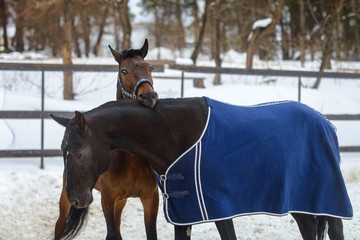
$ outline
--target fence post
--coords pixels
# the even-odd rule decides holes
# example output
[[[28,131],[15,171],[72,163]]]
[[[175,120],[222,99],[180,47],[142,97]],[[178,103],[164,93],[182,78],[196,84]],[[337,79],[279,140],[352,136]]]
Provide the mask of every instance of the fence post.
[[[181,81],[181,98],[185,97],[184,96],[184,70],[182,70]]]
[[[299,76],[298,83],[298,102],[301,102],[301,76]]]
[[[45,93],[44,86],[45,78],[44,74],[44,70],[42,70],[41,81],[41,151],[40,168],[43,169],[44,169],[44,91]]]

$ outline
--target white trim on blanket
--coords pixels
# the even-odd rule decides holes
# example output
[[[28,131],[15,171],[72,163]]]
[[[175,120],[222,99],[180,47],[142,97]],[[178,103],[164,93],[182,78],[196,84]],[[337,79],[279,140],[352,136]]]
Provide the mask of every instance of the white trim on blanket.
[[[352,217],[345,217],[334,215],[322,213],[315,213],[303,211],[291,211],[284,213],[280,214],[265,212],[254,212],[244,213],[238,214],[224,218],[219,218],[215,219],[198,221],[194,222],[184,223],[178,223],[174,222],[169,219],[169,223],[179,226],[185,226],[198,224],[205,223],[221,221],[243,216],[262,215],[276,216],[278,217],[287,216],[288,214],[297,213],[310,215],[317,216],[325,216],[343,219],[344,220],[351,220],[354,218]]]
[[[175,163],[181,159],[181,158],[195,147],[196,147],[195,159],[195,173],[194,171],[195,177],[195,187],[196,189],[199,206],[200,211],[203,219],[203,221],[208,221],[208,216],[202,192],[200,178],[200,170],[201,148],[201,141],[207,129],[209,121],[210,121],[211,109],[212,108],[208,107],[208,113],[206,123],[204,127],[203,131],[198,140],[188,149],[181,155],[169,166],[164,175],[167,176],[169,171]],[[168,213],[168,199],[164,197],[163,196],[164,205],[164,213],[167,217],[170,223],[175,224],[171,220]],[[163,187],[164,191],[163,195],[167,196],[166,180],[164,181],[164,185]],[[200,142],[200,147],[198,147],[198,146]],[[196,169],[199,168],[199,170]],[[196,179],[198,178],[199,180]]]
[[[197,174],[198,180],[197,184],[199,185],[199,190],[201,203],[202,211],[204,212],[205,216],[205,220],[209,220],[206,207],[204,199],[203,194],[201,183],[201,165],[200,167],[201,159],[201,152],[202,148],[201,141],[199,141],[198,146],[199,151],[198,152],[198,156],[196,158],[198,166],[197,169]]]

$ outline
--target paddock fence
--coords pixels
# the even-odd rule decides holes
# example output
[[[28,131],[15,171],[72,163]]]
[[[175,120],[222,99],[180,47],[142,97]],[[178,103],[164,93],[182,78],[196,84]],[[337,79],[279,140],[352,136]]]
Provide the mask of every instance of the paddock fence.
[[[34,64],[12,63],[0,63],[0,70],[5,71],[41,71],[41,104],[40,111],[0,111],[0,119],[41,119],[40,138],[40,149],[34,149],[26,150],[22,149],[8,150],[0,150],[0,158],[38,157],[40,157],[40,168],[44,168],[44,157],[53,157],[62,156],[61,149],[44,149],[44,119],[50,118],[50,114],[66,117],[73,117],[75,112],[57,111],[45,111],[44,107],[45,95],[44,84],[45,86],[45,72],[51,71],[64,72],[118,72],[118,65],[83,65],[75,64],[71,65],[57,64]],[[191,79],[195,80],[204,79],[204,78],[186,76],[186,74],[191,73],[224,74],[259,76],[294,77],[298,79],[298,101],[301,102],[301,78],[322,78],[325,82],[327,79],[360,80],[360,73],[299,71],[272,70],[256,69],[246,70],[248,69],[230,68],[198,67],[194,66],[181,65],[177,65],[173,62],[161,61],[147,61],[152,64],[155,72],[164,72],[164,65],[169,68],[182,71],[180,76],[157,76],[153,74],[153,79],[167,79],[181,81],[180,86],[181,97],[184,97],[184,82]],[[343,121],[354,120],[360,120],[360,113],[358,114],[326,114],[327,119],[332,120],[339,120]],[[340,146],[340,152],[360,152],[360,146]]]

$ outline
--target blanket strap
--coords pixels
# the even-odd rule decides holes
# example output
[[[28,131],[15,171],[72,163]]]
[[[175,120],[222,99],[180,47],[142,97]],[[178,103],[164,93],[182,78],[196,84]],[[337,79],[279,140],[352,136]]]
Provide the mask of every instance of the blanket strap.
[[[168,180],[171,181],[184,180],[184,175],[180,173],[175,173],[173,174],[165,175],[161,175],[160,178],[163,182],[164,181]]]
[[[176,191],[168,193],[163,193],[163,197],[164,199],[175,198],[183,198],[188,195],[189,195],[189,191],[185,191],[187,190],[183,191]]]

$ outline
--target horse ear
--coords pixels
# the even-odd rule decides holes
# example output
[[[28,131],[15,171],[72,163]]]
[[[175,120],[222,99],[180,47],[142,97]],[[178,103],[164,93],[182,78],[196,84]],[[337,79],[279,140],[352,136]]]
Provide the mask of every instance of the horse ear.
[[[148,41],[146,38],[145,41],[143,45],[140,50],[142,54],[142,57],[145,58],[146,54],[147,56],[148,50]]]
[[[65,127],[67,127],[70,120],[69,118],[65,118],[53,115],[54,114],[50,114],[50,117],[54,120],[61,125]]]
[[[86,130],[85,129],[85,119],[82,113],[81,113],[77,111],[75,111],[75,117],[77,125],[79,126],[82,131]]]
[[[108,46],[115,60],[120,64],[122,61],[122,59],[123,55],[119,52],[118,52],[115,50],[109,45]]]

